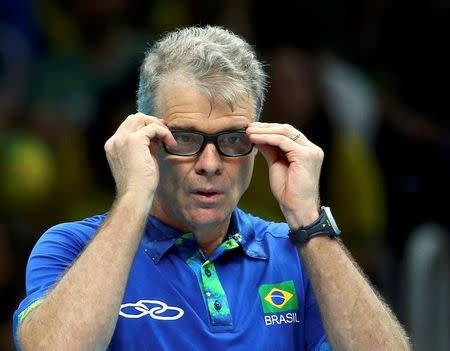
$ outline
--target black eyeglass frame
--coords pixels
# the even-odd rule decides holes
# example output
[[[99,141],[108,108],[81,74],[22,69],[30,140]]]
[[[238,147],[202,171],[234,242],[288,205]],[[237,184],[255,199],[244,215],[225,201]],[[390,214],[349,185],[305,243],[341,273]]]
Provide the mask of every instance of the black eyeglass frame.
[[[219,154],[226,157],[240,157],[245,156],[251,153],[255,144],[251,143],[251,146],[248,152],[243,153],[245,154],[233,155],[229,155],[224,153],[219,146],[218,139],[221,135],[228,134],[237,133],[245,135],[245,128],[241,129],[233,130],[228,130],[213,134],[209,134],[198,131],[179,129],[173,129],[169,130],[174,133],[178,132],[189,133],[200,135],[204,138],[201,146],[197,152],[189,154],[180,154],[174,153],[169,151],[165,143],[162,143],[166,152],[169,154],[184,157],[189,157],[196,156],[200,155],[208,143],[212,142],[215,146]]]

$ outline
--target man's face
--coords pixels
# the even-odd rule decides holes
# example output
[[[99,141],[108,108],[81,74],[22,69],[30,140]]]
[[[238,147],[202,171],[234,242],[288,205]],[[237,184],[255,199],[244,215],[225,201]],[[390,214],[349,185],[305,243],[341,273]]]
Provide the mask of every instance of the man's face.
[[[185,231],[194,231],[204,228],[211,228],[228,225],[231,213],[249,184],[252,175],[255,151],[246,156],[234,157],[221,156],[213,143],[208,143],[199,155],[187,157],[167,154],[162,146],[158,147],[157,156],[160,178],[159,183],[153,203],[152,213],[166,223]],[[161,111],[169,129],[178,129],[198,131],[210,134],[231,130],[235,130],[247,127],[249,123],[253,121],[253,110],[250,100],[241,101],[233,106],[233,110],[226,104],[211,100],[193,85],[187,83],[173,82],[161,87]]]

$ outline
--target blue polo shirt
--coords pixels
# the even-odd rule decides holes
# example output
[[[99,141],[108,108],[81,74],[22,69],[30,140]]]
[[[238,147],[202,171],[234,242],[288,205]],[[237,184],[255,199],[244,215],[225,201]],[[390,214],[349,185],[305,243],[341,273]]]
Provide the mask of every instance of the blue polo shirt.
[[[149,217],[142,240],[134,258],[115,330],[108,350],[281,350],[329,350],[319,312],[310,283],[297,251],[287,238],[288,226],[284,223],[267,222],[236,209],[233,213],[227,238],[208,258],[204,256],[192,233],[183,233],[161,222],[154,217]],[[48,292],[56,283],[92,238],[105,218],[106,214],[78,221],[56,225],[44,233],[33,249],[28,262],[26,276],[26,296],[14,314],[13,323],[16,346],[20,349],[17,337],[17,329],[30,311],[41,303]]]

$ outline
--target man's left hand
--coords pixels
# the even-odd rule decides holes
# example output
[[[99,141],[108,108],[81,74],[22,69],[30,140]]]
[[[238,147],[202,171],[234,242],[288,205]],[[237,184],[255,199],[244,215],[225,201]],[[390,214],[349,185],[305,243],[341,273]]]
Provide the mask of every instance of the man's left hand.
[[[322,149],[310,141],[300,132],[289,124],[268,123],[252,122],[247,129],[248,136],[265,158],[269,168],[269,179],[272,192],[279,203],[282,211],[290,227],[295,228],[305,226],[313,222],[317,218],[320,204],[319,195],[319,182],[321,167],[324,155]]]

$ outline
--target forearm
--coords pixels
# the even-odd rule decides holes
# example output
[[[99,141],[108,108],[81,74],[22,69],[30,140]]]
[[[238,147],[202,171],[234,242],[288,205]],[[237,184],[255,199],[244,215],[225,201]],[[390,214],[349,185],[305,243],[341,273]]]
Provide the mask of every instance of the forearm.
[[[410,348],[406,335],[394,316],[380,299],[341,245],[339,241],[324,237],[315,237],[305,244],[299,250],[309,275],[329,340],[334,351],[347,350],[406,350]],[[278,202],[290,229],[302,228],[315,222],[319,216],[319,186],[320,172],[324,155],[323,150],[311,142],[299,131],[287,124],[263,123],[252,123],[247,129],[250,139],[264,156],[268,164],[271,189]]]
[[[41,304],[25,319],[19,331],[19,337],[24,350],[93,350],[106,349],[115,327],[119,309],[123,296],[130,268],[144,228],[148,211],[147,206],[140,206],[133,197],[126,195],[117,201],[110,214],[96,235],[79,257]]]
[[[339,240],[333,240],[326,237],[319,237],[313,239],[299,249],[301,256],[309,274],[310,280],[317,299],[325,329],[333,351],[346,350],[409,350],[410,346],[407,336],[399,323],[389,309],[382,301],[371,286],[355,263],[350,257]]]

